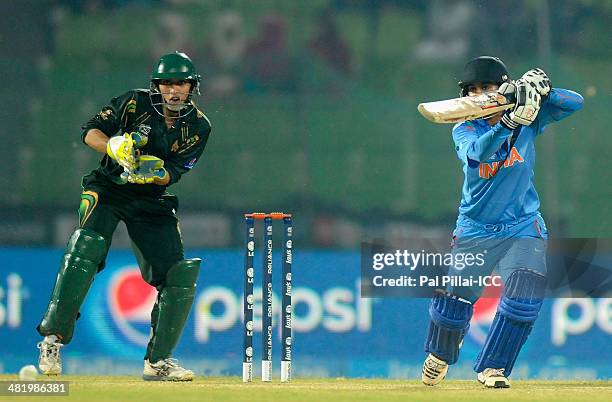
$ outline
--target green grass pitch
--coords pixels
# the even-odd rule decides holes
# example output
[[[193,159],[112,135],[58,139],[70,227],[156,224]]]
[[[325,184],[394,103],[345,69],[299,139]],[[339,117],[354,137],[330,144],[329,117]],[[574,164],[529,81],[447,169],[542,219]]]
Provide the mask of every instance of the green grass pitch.
[[[403,401],[514,401],[612,401],[612,381],[512,381],[511,389],[485,389],[475,381],[448,380],[435,387],[426,387],[416,380],[352,379],[294,379],[290,384],[281,384],[277,380],[271,384],[265,384],[257,381],[244,385],[238,377],[198,378],[192,383],[173,383],[145,382],[136,377],[116,376],[62,376],[58,380],[69,381],[70,396],[66,397],[34,397],[22,396],[14,398],[0,397],[1,400],[34,401],[49,400],[58,401],[79,401],[90,402],[107,401],[118,402],[189,401],[310,402],[326,401],[341,402],[374,401],[378,402]],[[17,380],[16,376],[2,375],[0,381]]]

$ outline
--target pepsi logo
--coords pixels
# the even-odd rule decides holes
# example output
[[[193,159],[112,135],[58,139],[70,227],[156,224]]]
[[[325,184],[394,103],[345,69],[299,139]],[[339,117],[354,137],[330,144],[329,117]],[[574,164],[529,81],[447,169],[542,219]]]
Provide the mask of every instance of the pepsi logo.
[[[112,319],[118,330],[132,343],[141,346],[146,346],[149,340],[150,328],[151,312],[157,298],[157,290],[142,279],[140,272],[138,268],[128,267],[118,271],[111,279],[108,289],[108,304]]]

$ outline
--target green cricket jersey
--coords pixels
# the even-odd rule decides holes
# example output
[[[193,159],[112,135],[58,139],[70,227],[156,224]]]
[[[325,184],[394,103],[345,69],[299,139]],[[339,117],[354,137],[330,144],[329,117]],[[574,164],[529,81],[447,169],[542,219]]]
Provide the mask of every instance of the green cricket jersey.
[[[110,137],[136,131],[148,134],[148,142],[136,153],[156,156],[164,160],[164,165],[170,176],[168,186],[174,184],[199,161],[211,132],[211,126],[207,117],[197,108],[183,118],[178,118],[172,128],[167,128],[162,116],[158,114],[152,105],[149,95],[149,90],[135,89],[115,98],[98,113],[82,126],[83,131],[81,137],[83,141],[87,132],[95,127]],[[93,184],[108,186],[129,195],[157,197],[165,192],[166,187],[154,184],[122,184],[119,177],[124,170],[119,164],[106,154],[100,162],[100,166],[83,178],[83,187]]]

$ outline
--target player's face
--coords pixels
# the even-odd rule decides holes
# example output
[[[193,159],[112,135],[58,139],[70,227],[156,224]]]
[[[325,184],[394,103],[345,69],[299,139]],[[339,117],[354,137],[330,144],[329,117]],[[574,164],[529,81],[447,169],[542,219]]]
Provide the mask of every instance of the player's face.
[[[171,111],[180,111],[187,100],[191,87],[190,81],[186,80],[174,80],[161,80],[159,83],[159,89],[164,99],[165,104]]]
[[[470,84],[467,88],[468,96],[472,96],[479,95],[483,93],[491,92],[495,91],[500,87],[496,83],[488,82],[481,83],[477,81],[476,83]]]
[[[498,84],[490,82],[485,82],[481,83],[479,82],[475,82],[477,83],[471,84],[467,87],[468,96],[474,96],[489,92],[493,92],[500,88]],[[503,111],[493,115],[486,119],[487,123],[492,126],[500,121],[503,114]]]

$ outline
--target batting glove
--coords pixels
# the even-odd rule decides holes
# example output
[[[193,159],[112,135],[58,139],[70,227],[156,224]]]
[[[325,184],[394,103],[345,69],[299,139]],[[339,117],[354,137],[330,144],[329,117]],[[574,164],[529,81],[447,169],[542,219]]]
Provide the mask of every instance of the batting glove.
[[[500,124],[506,128],[512,130],[516,129],[520,125],[528,126],[535,121],[541,105],[541,97],[534,87],[520,79],[512,83],[503,83],[498,90],[499,93],[509,98],[515,98],[516,102],[514,108],[506,112],[502,117]]]
[[[541,97],[544,97],[548,95],[552,87],[550,80],[544,71],[540,68],[536,68],[528,71],[520,78],[523,80],[536,89],[536,90]]]

